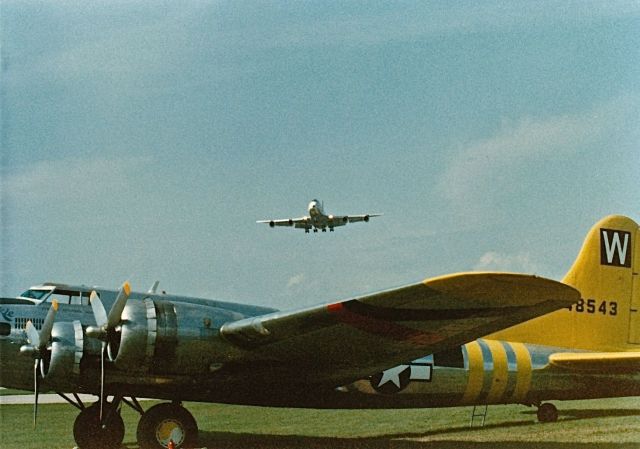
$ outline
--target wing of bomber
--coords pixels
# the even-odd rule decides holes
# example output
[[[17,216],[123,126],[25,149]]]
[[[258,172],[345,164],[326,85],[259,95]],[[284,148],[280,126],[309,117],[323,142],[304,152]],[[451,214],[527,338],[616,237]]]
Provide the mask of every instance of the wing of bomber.
[[[553,280],[527,275],[503,273],[463,273],[434,278],[413,285],[334,303],[291,312],[278,312],[228,323],[221,328],[221,335],[240,350],[231,363],[252,365],[256,369],[268,365],[268,375],[277,376],[290,382],[320,383],[340,385],[424,355],[457,346],[495,331],[572,304],[580,298],[579,293],[574,288]]]
[[[585,352],[577,353],[556,353],[551,355],[549,359],[549,368],[566,371],[573,371],[608,374],[621,373],[640,373],[640,352],[599,352],[595,353]]]

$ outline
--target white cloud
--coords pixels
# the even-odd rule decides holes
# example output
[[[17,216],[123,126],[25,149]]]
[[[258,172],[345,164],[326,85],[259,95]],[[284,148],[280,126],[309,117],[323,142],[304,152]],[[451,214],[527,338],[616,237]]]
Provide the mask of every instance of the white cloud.
[[[499,2],[469,3],[444,7],[437,3],[426,2],[390,8],[364,8],[355,14],[347,7],[343,10],[337,9],[325,19],[318,19],[310,13],[300,13],[295,21],[286,16],[279,16],[269,7],[262,9],[251,3],[251,9],[239,14],[242,18],[231,31],[227,29],[219,36],[219,43],[225,46],[251,48],[271,48],[295,46],[342,45],[367,45],[389,42],[411,41],[453,34],[463,34],[533,28],[539,30],[547,26],[583,26],[603,19],[638,15],[638,5],[633,3],[593,2],[589,4],[581,1],[574,4],[544,4]],[[327,14],[316,14],[316,16],[327,16]]]
[[[245,51],[292,47],[313,47],[329,45],[373,45],[389,42],[406,42],[452,35],[524,29],[588,24],[603,19],[638,15],[638,3],[617,3],[596,1],[590,4],[582,1],[574,5],[495,3],[472,3],[443,7],[436,3],[405,5],[401,8],[333,8],[327,12],[321,7],[289,5],[289,14],[283,14],[281,9],[249,3],[245,5],[236,3],[222,4],[193,3],[159,10],[152,4],[152,14],[141,13],[139,5],[128,7],[125,1],[113,15],[93,6],[89,9],[66,7],[73,23],[67,32],[75,37],[66,46],[38,56],[33,60],[16,57],[8,74],[14,82],[30,78],[35,73],[51,78],[85,77],[102,74],[110,80],[133,80],[146,84],[148,79],[160,73],[185,70],[189,58],[201,61],[215,61],[213,68],[205,63],[197,66],[196,72],[207,71],[207,77],[232,77],[239,68],[225,60],[229,55],[239,52],[245,62]],[[105,25],[100,21],[113,16],[117,21]],[[87,29],[101,31],[94,36]]]
[[[524,117],[516,121],[504,121],[498,131],[491,137],[470,143],[455,153],[447,168],[439,179],[438,188],[454,212],[467,216],[486,217],[500,214],[501,204],[511,196],[520,198],[530,189],[537,190],[541,174],[534,171],[546,165],[550,167],[564,163],[577,164],[583,153],[592,149],[593,144],[601,141],[612,132],[625,132],[618,129],[637,108],[638,98],[632,94],[614,98],[591,109],[574,114],[559,115],[545,118]]]
[[[100,199],[103,193],[125,190],[129,185],[129,178],[142,166],[150,160],[146,157],[132,156],[119,158],[94,156],[85,158],[39,161],[20,170],[6,175],[5,193],[20,202],[27,201],[37,201],[43,203],[59,199],[82,201]]]
[[[108,226],[127,220],[147,202],[149,196],[139,192],[137,177],[150,160],[144,157],[135,157],[109,158],[97,156],[86,158],[39,161],[14,171],[3,176],[2,189],[3,201],[8,212],[4,225],[13,229],[17,232],[27,224],[34,226],[40,225],[50,227],[62,223],[66,226]]]
[[[474,271],[496,271],[519,272],[527,273],[531,274],[540,272],[540,267],[533,261],[528,253],[520,253],[513,255],[504,254],[492,251],[484,253],[473,268]]]
[[[304,282],[305,278],[305,276],[303,272],[292,277],[288,280],[287,285],[286,284],[287,289],[291,289],[296,287],[300,285]]]

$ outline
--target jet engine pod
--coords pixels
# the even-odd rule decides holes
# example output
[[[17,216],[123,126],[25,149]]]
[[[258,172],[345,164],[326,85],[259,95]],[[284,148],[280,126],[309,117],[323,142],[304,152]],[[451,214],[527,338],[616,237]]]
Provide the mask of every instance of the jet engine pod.
[[[114,362],[115,366],[120,369],[137,372],[147,372],[150,368],[150,363],[154,353],[157,327],[156,312],[153,300],[146,298],[141,301],[129,301],[121,314],[121,326],[108,338],[107,353],[110,360]]]
[[[80,372],[80,363],[83,353],[84,336],[82,327],[80,321],[76,321],[70,322],[60,322],[54,323],[51,334],[52,340],[50,352],[43,358],[43,362],[40,366],[42,376],[48,384],[52,385],[61,390],[65,387],[76,388],[78,383]]]
[[[364,221],[367,222],[370,220],[370,216],[369,215],[365,215],[364,217]]]
[[[269,226],[273,228],[274,226],[275,228],[275,223],[272,219],[269,223]]]

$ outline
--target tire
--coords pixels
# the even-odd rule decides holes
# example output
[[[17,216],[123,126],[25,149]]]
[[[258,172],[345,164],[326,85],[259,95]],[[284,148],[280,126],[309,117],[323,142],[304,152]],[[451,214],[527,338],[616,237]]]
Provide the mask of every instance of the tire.
[[[197,424],[191,413],[181,406],[170,403],[163,403],[152,407],[144,413],[140,419],[137,430],[137,439],[140,449],[166,449],[171,438],[175,444],[175,447],[196,447],[198,440],[198,431]]]
[[[104,449],[119,448],[124,438],[125,430],[125,426],[119,411],[114,411],[110,413],[108,402],[104,404],[103,416],[107,417],[103,427],[100,422],[100,404],[96,403],[82,410],[74,422],[73,432],[75,441],[79,448],[84,449]]]
[[[553,422],[557,421],[558,415],[558,410],[553,404],[549,403],[541,404],[537,411],[537,417],[540,422]]]

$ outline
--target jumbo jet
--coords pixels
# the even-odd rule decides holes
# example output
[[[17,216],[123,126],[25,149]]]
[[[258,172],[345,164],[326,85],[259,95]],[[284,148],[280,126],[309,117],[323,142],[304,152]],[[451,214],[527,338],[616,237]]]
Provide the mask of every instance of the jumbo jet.
[[[305,233],[309,233],[312,228],[315,233],[319,229],[324,233],[328,228],[331,233],[335,227],[341,226],[355,222],[367,222],[372,218],[383,214],[341,215],[327,215],[324,211],[324,203],[314,198],[308,205],[307,210],[309,215],[299,218],[260,220],[256,223],[268,223],[270,227],[281,226],[293,227],[305,230]]]
[[[124,403],[141,414],[136,434],[141,449],[197,446],[198,422],[182,404],[184,400],[277,407],[348,408],[414,408],[464,406],[478,406],[515,403],[536,407],[539,421],[555,421],[559,413],[553,401],[640,395],[640,230],[637,223],[623,216],[608,216],[596,224],[588,234],[579,255],[562,282],[526,274],[470,272],[440,276],[400,288],[291,311],[278,311],[268,308],[147,292],[134,293],[126,282],[119,291],[48,283],[30,288],[17,298],[3,299],[0,305],[0,385],[34,391],[34,425],[40,391],[55,391],[81,410],[72,427],[79,448],[119,447],[125,432],[120,410]],[[167,400],[145,410],[136,399],[141,397]],[[76,393],[95,394],[95,404],[85,406]]]

